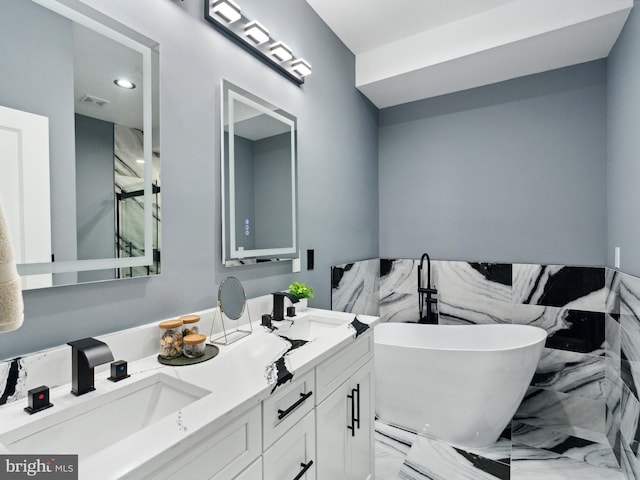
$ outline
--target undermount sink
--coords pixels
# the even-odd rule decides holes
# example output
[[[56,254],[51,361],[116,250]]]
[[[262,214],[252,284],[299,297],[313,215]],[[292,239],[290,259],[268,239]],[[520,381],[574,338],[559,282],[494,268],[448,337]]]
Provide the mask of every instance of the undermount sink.
[[[157,374],[131,383],[116,390],[99,395],[94,398],[1,435],[0,442],[10,453],[58,453],[79,454],[81,459],[86,458],[128,437],[205,396],[211,392],[194,385],[163,374]]]
[[[281,327],[275,332],[279,335],[284,336],[290,339],[295,339],[309,341],[314,340],[323,335],[332,331],[337,327],[348,323],[352,320],[348,318],[339,317],[323,316],[315,314],[310,314],[294,320],[290,327],[283,328]]]

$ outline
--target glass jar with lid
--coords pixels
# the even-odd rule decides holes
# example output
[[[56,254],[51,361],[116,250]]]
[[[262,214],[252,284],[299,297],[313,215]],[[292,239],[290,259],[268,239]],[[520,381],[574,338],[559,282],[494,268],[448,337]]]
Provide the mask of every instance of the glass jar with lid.
[[[182,321],[182,335],[184,339],[187,335],[196,334],[200,333],[199,328],[200,316],[195,314],[190,315],[186,315],[179,318],[180,321]]]
[[[181,328],[182,324],[182,320],[170,320],[159,323],[159,326],[162,332],[160,342],[159,357],[166,359],[178,358],[182,353],[183,347],[183,340]]]
[[[195,358],[203,355],[205,350],[205,344],[206,336],[203,334],[193,334],[185,336],[183,339],[184,349],[183,353],[186,357],[191,358]]]

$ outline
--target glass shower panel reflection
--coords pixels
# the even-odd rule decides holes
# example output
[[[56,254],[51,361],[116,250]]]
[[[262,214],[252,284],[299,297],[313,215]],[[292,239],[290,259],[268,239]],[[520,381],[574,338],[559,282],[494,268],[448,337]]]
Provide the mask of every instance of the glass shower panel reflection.
[[[137,184],[130,184],[117,195],[117,232],[118,258],[144,256],[144,193],[142,180]],[[160,238],[158,233],[160,220],[160,186],[154,181],[152,198],[153,218],[152,226],[153,230],[153,264],[146,266],[130,267],[119,269],[118,274],[119,278],[142,276],[160,273]]]

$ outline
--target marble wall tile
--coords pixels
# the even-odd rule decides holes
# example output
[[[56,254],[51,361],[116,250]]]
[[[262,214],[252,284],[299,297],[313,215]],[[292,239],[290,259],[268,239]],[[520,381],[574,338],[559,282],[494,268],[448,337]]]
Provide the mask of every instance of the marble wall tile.
[[[417,269],[419,264],[419,260],[403,259],[380,259],[380,318],[381,322],[416,322],[419,318],[417,283]]]
[[[620,364],[615,362],[612,358],[606,356],[605,363],[605,376],[606,380],[605,397],[606,402],[612,411],[620,409],[620,404],[623,384],[620,372]]]
[[[620,414],[621,412],[620,429],[622,436],[630,442],[636,441],[640,441],[640,403],[627,387],[623,385],[622,389]]]
[[[550,332],[546,344],[547,347],[599,355],[604,352],[605,332],[605,324],[604,313],[578,310],[562,309],[557,316],[557,328]]]
[[[1,371],[3,378],[0,382],[2,388],[0,391],[0,406],[9,403],[26,398],[27,392],[27,372],[24,365],[24,361],[21,357],[3,362],[4,365]]]
[[[605,312],[612,315],[615,319],[620,312],[620,286],[621,274],[617,271],[609,268],[605,268]]]
[[[519,422],[570,434],[602,443],[607,441],[605,433],[605,412],[604,401],[597,399],[592,399],[579,395],[572,395],[559,392],[531,387],[528,391],[513,419]]]
[[[521,423],[514,423],[512,438],[514,446],[523,446],[547,450],[597,467],[619,469],[619,464],[608,442],[603,444],[564,433]]]
[[[601,356],[596,356],[574,352],[545,348],[542,355],[530,386],[547,389],[569,394],[580,395],[595,399],[605,399],[605,358]]]
[[[619,363],[621,356],[621,328],[619,322],[613,318],[608,312],[605,316],[605,349],[606,355]]]
[[[512,302],[511,272],[512,268],[511,264],[473,263],[454,261],[438,261],[432,263],[435,267],[438,291],[441,299],[455,299],[459,302],[473,305],[488,300],[504,302]]]
[[[558,265],[513,264],[513,301],[517,303],[532,304],[571,309],[604,312],[606,296],[604,267],[577,267]]]
[[[605,331],[604,313],[565,309],[554,307],[546,307],[535,305],[515,305],[513,312],[513,323],[537,326],[548,332],[546,347],[558,349],[567,350],[595,355],[600,355],[604,353]]]
[[[619,280],[620,311],[620,313],[624,313],[622,310],[625,305],[628,309],[628,313],[637,312],[640,308],[640,278],[632,275],[621,272],[618,272]],[[639,319],[640,315],[635,315]]]
[[[332,310],[378,316],[380,308],[380,291],[379,287],[380,273],[380,259],[372,259],[342,265],[332,266],[331,271],[332,280],[331,299],[331,306]]]
[[[621,437],[620,441],[621,449],[621,466],[622,472],[628,480],[633,480],[640,479],[640,459],[638,454],[639,448],[638,442],[628,443],[624,437]]]
[[[510,303],[477,297],[473,297],[465,298],[460,296],[456,297],[450,297],[446,295],[442,295],[439,302],[439,324],[448,325],[493,324],[506,323],[512,323],[514,311],[518,306]]]
[[[637,398],[640,396],[640,324],[635,317],[624,314],[620,318],[620,366],[621,376],[625,384]]]

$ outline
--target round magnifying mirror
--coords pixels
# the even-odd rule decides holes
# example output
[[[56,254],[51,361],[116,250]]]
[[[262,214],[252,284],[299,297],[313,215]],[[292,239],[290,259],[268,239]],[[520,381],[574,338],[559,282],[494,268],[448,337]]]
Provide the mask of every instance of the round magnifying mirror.
[[[236,320],[240,319],[244,312],[246,304],[246,298],[244,289],[240,281],[234,277],[226,277],[219,286],[218,294],[218,298],[220,309],[229,319]]]

